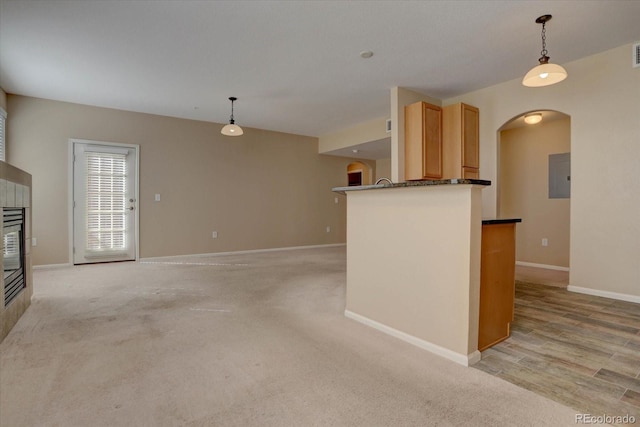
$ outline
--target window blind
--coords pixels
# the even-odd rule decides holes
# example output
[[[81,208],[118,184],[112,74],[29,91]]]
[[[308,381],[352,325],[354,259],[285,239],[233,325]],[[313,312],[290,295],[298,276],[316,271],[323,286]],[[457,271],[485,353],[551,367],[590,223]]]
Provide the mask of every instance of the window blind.
[[[87,207],[86,212],[87,218],[87,252],[101,252],[115,250],[122,250],[127,247],[125,214],[126,204],[126,155],[114,153],[85,152],[87,173]]]
[[[6,141],[5,137],[7,113],[0,107],[0,160],[6,161],[5,149]]]

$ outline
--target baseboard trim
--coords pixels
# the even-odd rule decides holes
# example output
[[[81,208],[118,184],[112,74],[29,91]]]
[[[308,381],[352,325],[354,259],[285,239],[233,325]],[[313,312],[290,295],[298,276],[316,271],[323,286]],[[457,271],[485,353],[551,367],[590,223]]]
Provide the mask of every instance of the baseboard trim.
[[[300,246],[276,248],[272,248],[249,250],[208,253],[194,254],[178,255],[174,255],[155,257],[148,257],[140,258],[139,261],[144,261],[159,260],[171,258],[202,257],[237,255],[257,253],[270,252],[285,251],[305,249],[312,249],[334,247],[346,246],[346,243],[339,243],[335,244],[312,245],[304,246]]]
[[[570,271],[570,268],[568,267],[559,266],[543,264],[533,263],[520,261],[516,261],[516,265],[529,267],[533,267],[547,269],[561,271]]]
[[[345,316],[351,319],[389,335],[437,355],[448,359],[467,367],[480,361],[481,357],[481,353],[477,350],[467,355],[458,353],[398,330],[348,310],[344,311]]]
[[[602,297],[612,299],[625,301],[635,303],[640,303],[640,296],[619,293],[588,288],[581,287],[570,285],[567,288],[567,290],[572,292],[590,295]]]
[[[32,266],[32,269],[35,270],[56,269],[63,268],[67,268],[72,266],[72,264],[68,263],[64,263],[66,264],[58,264],[38,265]]]

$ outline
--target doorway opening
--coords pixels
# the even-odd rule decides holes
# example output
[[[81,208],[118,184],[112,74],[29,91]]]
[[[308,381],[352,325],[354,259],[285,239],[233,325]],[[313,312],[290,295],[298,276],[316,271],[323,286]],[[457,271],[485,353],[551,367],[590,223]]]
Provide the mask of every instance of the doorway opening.
[[[547,110],[537,110],[518,115],[501,127],[498,132],[498,201],[497,212],[500,217],[517,217],[523,219],[516,234],[516,249],[517,265],[564,271],[569,271],[570,243],[570,173],[571,127],[570,116],[560,112]],[[535,124],[525,124],[524,117],[532,114],[539,114],[542,120]]]
[[[348,186],[352,186],[367,185],[371,184],[371,168],[363,162],[357,161],[351,163],[347,166],[347,170]]]

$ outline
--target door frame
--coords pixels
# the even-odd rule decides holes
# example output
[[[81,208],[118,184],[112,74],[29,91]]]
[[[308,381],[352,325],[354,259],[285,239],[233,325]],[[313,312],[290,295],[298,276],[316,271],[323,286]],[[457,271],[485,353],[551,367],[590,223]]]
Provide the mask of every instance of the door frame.
[[[140,204],[139,191],[140,157],[140,146],[137,144],[130,144],[102,141],[81,139],[77,138],[70,138],[68,141],[68,190],[67,194],[68,202],[68,255],[69,265],[74,265],[74,192],[74,143],[100,145],[133,149],[136,157],[135,162],[136,169],[134,179],[134,191],[136,202],[136,208],[134,211],[135,233],[134,231],[135,241],[135,257],[134,262],[139,261],[139,218]]]

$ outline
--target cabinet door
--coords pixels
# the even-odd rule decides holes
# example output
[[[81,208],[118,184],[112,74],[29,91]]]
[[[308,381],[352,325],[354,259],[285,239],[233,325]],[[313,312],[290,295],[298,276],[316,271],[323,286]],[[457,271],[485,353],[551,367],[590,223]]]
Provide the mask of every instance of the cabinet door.
[[[440,107],[423,102],[419,102],[405,106],[405,180],[441,179],[442,175],[442,115]]]
[[[423,148],[424,152],[423,159],[423,176],[426,178],[440,179],[442,176],[442,112],[440,108],[423,102],[424,135],[423,142]]]
[[[462,177],[465,179],[479,179],[479,170],[480,169],[463,167],[462,170]]]
[[[466,104],[462,104],[462,167],[479,168],[479,110],[475,107]]]
[[[481,351],[509,337],[510,333],[510,325],[514,318],[515,272],[515,223],[506,224],[482,225],[481,250],[481,265],[479,319],[478,350]]]

